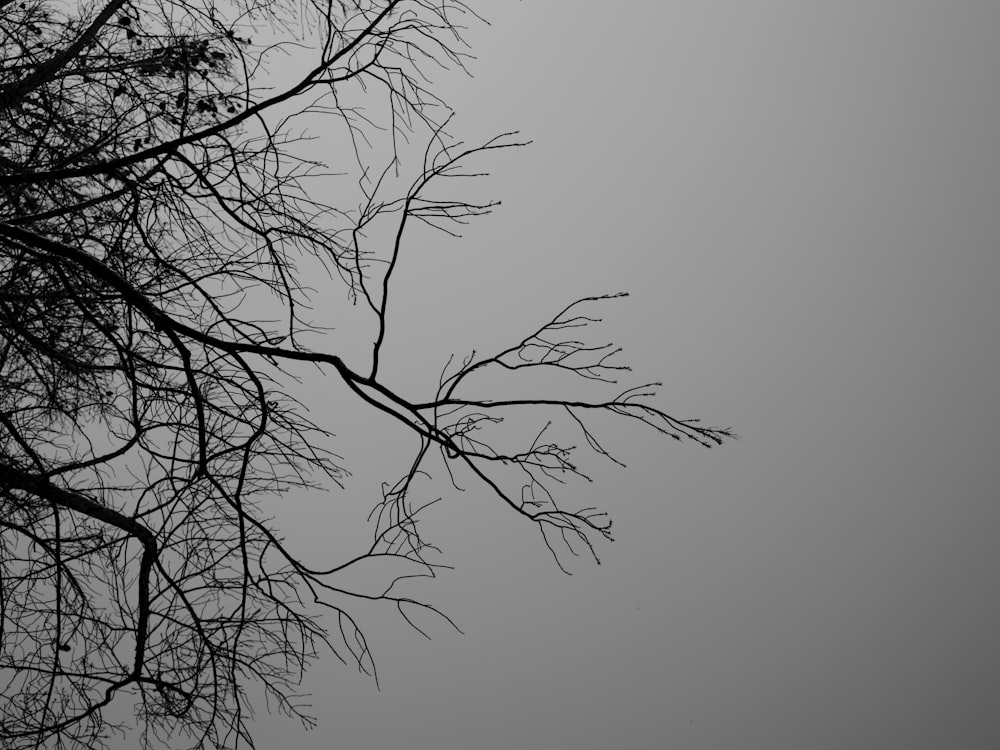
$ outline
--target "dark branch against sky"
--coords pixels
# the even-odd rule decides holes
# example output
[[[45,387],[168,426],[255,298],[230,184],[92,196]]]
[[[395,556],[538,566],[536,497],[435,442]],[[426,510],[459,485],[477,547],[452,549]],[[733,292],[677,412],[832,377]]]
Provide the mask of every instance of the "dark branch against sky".
[[[0,733],[7,748],[101,747],[122,731],[143,747],[235,748],[252,742],[252,714],[260,702],[311,727],[315,721],[297,688],[308,666],[326,653],[374,675],[376,666],[354,608],[380,602],[425,636],[416,613],[448,614],[408,592],[414,578],[434,578],[445,564],[422,524],[425,510],[449,494],[473,490],[536,528],[560,570],[581,553],[599,562],[597,545],[612,538],[608,511],[576,500],[573,486],[590,481],[585,456],[623,467],[601,437],[609,421],[710,448],[732,434],[658,407],[658,384],[632,380],[619,347],[598,338],[601,312],[617,295],[588,295],[552,303],[555,313],[493,353],[453,354],[443,361],[437,388],[423,391],[406,369],[393,373],[386,356],[406,309],[393,304],[405,264],[421,247],[410,239],[418,228],[455,241],[470,220],[490,214],[499,202],[462,197],[495,159],[528,143],[512,131],[470,145],[459,138],[453,110],[435,93],[430,71],[466,66],[465,26],[482,21],[465,3],[393,0],[339,4],[233,3],[126,0],[75,8],[36,0],[4,6],[0,27],[0,471],[3,670],[10,677],[0,700]],[[312,418],[314,398],[294,387],[307,368],[320,371],[340,398],[368,407],[365,423],[386,415],[416,446],[373,502],[370,524],[320,563],[284,540],[271,508],[282,494],[344,491],[345,469],[329,425]],[[373,332],[365,361],[343,355],[343,341],[319,321],[337,299],[364,315]],[[345,584],[345,574],[372,560],[393,565],[388,584],[374,591]],[[491,389],[513,382],[529,394],[511,398]],[[436,479],[438,497],[425,495],[424,478]],[[132,703],[133,721],[111,719]]]

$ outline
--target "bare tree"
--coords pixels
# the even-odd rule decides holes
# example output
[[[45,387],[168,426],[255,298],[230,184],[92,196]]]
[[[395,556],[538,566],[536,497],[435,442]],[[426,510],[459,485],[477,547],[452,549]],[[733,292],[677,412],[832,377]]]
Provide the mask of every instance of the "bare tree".
[[[577,300],[506,350],[449,360],[436,390],[417,399],[387,386],[382,359],[389,319],[390,285],[410,226],[421,223],[451,234],[495,205],[445,197],[441,189],[482,172],[475,163],[495,150],[524,145],[513,133],[470,148],[448,133],[450,110],[428,87],[434,67],[464,67],[468,54],[460,32],[477,16],[460,0],[370,0],[347,2],[264,0],[99,0],[80,6],[47,0],[0,0],[0,640],[0,734],[4,748],[99,747],[116,731],[111,706],[133,706],[144,746],[211,748],[251,744],[248,689],[264,689],[268,704],[310,723],[295,692],[303,671],[324,647],[372,671],[369,649],[348,608],[352,600],[384,600],[406,618],[430,606],[398,592],[401,580],[436,571],[415,518],[428,501],[413,485],[429,473],[473,484],[537,526],[556,558],[610,537],[608,517],[594,509],[566,507],[555,492],[570,477],[584,477],[569,443],[547,436],[563,425],[600,456],[617,462],[594,435],[595,414],[617,415],[679,440],[716,445],[730,433],[673,417],[651,404],[652,384],[589,401],[550,397],[496,399],[481,395],[482,372],[521,378],[543,371],[612,385],[626,370],[615,347],[589,342],[601,297]],[[373,410],[389,415],[417,438],[418,450],[398,481],[386,485],[373,515],[374,535],[354,553],[317,570],[283,542],[265,511],[275,493],[340,485],[344,474],[324,425],[314,424],[290,391],[302,367],[318,368]],[[369,362],[347,364],[309,302],[338,288],[374,324]],[[340,573],[372,557],[401,563],[391,585],[373,594],[345,589]],[[320,201],[343,187],[325,164],[333,158],[355,188],[353,203]],[[536,422],[510,449],[494,428],[506,418],[521,426]],[[307,141],[305,121],[334,133],[318,144]]]

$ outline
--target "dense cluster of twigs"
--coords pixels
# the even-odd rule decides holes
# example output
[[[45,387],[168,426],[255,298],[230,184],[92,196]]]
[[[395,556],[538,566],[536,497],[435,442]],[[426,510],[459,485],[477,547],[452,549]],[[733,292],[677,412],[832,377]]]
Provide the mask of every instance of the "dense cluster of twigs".
[[[98,0],[82,4],[37,0],[0,0],[0,742],[4,748],[99,747],[117,730],[112,704],[133,708],[144,746],[215,748],[251,743],[248,687],[264,689],[269,705],[308,721],[295,693],[303,670],[324,646],[372,670],[368,646],[344,604],[353,597],[386,600],[406,616],[424,605],[389,588],[373,596],[340,588],[336,575],[366,557],[394,558],[433,574],[415,518],[421,506],[413,481],[433,468],[456,468],[539,527],[558,560],[560,543],[577,549],[610,532],[607,517],[593,509],[565,508],[555,496],[559,484],[580,473],[571,448],[534,431],[519,450],[502,451],[490,439],[490,426],[523,409],[555,410],[594,452],[615,461],[593,434],[590,415],[603,411],[643,423],[666,435],[713,445],[729,433],[672,417],[650,404],[651,385],[592,402],[545,399],[495,400],[478,396],[472,382],[481,371],[547,370],[613,384],[621,370],[614,347],[585,343],[600,298],[580,299],[504,352],[450,362],[431,400],[415,402],[387,387],[380,368],[390,289],[407,225],[418,221],[448,232],[494,205],[435,199],[427,186],[474,172],[469,162],[492,150],[520,145],[510,133],[477,147],[462,146],[447,134],[448,110],[428,89],[427,68],[465,65],[462,26],[477,17],[461,0],[366,0],[362,2],[255,0]],[[314,424],[287,390],[295,367],[318,366],[374,410],[390,415],[420,439],[420,449],[398,483],[386,484],[374,516],[375,538],[362,554],[320,570],[307,566],[268,523],[265,505],[279,491],[339,485],[344,474],[322,425]],[[299,268],[318,263],[378,322],[369,364],[362,372],[320,343]],[[359,207],[323,205],[307,187],[324,173],[324,161],[301,149],[292,123],[306,115],[337,124],[359,173]],[[403,143],[428,143],[415,180],[395,196],[384,197],[401,170]],[[389,154],[385,171],[371,170],[369,140],[384,132]],[[334,611],[337,639],[321,626],[323,609]],[[387,243],[373,241],[375,225],[392,227]]]

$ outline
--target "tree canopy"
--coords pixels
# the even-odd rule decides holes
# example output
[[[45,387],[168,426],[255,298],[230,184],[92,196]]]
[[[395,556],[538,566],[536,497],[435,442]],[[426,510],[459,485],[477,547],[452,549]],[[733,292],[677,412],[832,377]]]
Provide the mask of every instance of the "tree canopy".
[[[463,68],[470,56],[461,32],[479,16],[461,0],[286,1],[282,0],[122,0],[66,4],[50,0],[0,0],[0,674],[0,736],[6,748],[101,747],[118,729],[116,706],[132,710],[146,747],[232,748],[250,742],[251,690],[264,690],[269,706],[309,721],[295,691],[304,669],[326,648],[370,671],[374,668],[365,639],[350,613],[351,600],[385,600],[405,618],[432,606],[406,595],[402,585],[409,576],[433,575],[437,564],[415,518],[434,499],[414,487],[420,476],[473,485],[537,527],[557,561],[611,535],[604,511],[568,506],[558,491],[567,479],[584,477],[571,443],[551,437],[558,420],[598,457],[618,462],[595,436],[594,416],[607,412],[667,436],[712,446],[731,433],[667,414],[653,403],[656,384],[614,386],[628,371],[616,346],[592,341],[600,304],[616,295],[590,297],[556,306],[557,314],[500,352],[459,355],[444,364],[436,390],[416,395],[389,387],[383,363],[392,282],[411,227],[421,224],[451,234],[496,205],[453,196],[494,151],[525,145],[513,132],[470,147],[451,134],[451,109],[431,89],[435,68]],[[417,441],[412,461],[382,487],[363,546],[317,570],[284,542],[267,509],[274,495],[318,487],[340,492],[344,475],[328,425],[314,423],[296,397],[295,380],[302,367],[318,368],[352,398],[393,419]],[[608,397],[589,401],[556,396],[489,398],[479,376],[488,370],[521,379],[543,371],[607,385]],[[315,301],[336,293],[368,314],[373,331],[366,361],[349,361],[314,311]],[[387,589],[373,594],[345,589],[339,575],[363,559],[394,559],[402,570]],[[519,424],[521,442],[512,448],[493,430],[507,418]],[[332,188],[335,169],[352,176],[347,198]],[[309,141],[306,130],[331,134]]]

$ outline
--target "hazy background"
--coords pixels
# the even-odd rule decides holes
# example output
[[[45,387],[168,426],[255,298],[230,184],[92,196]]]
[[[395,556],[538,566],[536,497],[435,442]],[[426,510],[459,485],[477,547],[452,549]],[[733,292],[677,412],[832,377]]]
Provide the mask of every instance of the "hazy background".
[[[598,503],[614,514],[617,542],[597,547],[603,564],[576,563],[572,578],[559,573],[534,529],[482,492],[446,493],[447,504],[428,515],[424,530],[457,569],[422,591],[458,621],[466,636],[430,621],[431,643],[387,613],[365,619],[383,690],[329,658],[314,668],[309,686],[322,725],[311,734],[261,712],[261,747],[451,750],[654,748],[1000,748],[1000,491],[998,487],[1000,404],[1000,3],[916,0],[704,2],[495,2],[475,4],[494,25],[472,29],[475,80],[443,76],[443,92],[461,113],[452,130],[472,140],[519,128],[535,145],[494,159],[486,190],[505,202],[499,213],[472,226],[461,244],[426,236],[412,245],[397,278],[385,368],[396,384],[428,385],[449,353],[513,343],[574,296],[628,289],[634,296],[606,308],[605,334],[623,345],[637,381],[662,379],[661,407],[672,413],[734,428],[742,439],[713,451],[675,444],[624,424],[603,433],[629,470],[590,464],[598,481],[578,491],[578,506]],[[382,479],[396,479],[412,443],[386,420],[351,426],[357,411],[317,390],[303,395],[345,440],[338,447],[355,473],[348,490],[368,503]],[[332,505],[315,504],[296,533],[320,552],[332,551],[328,529],[356,530]]]

